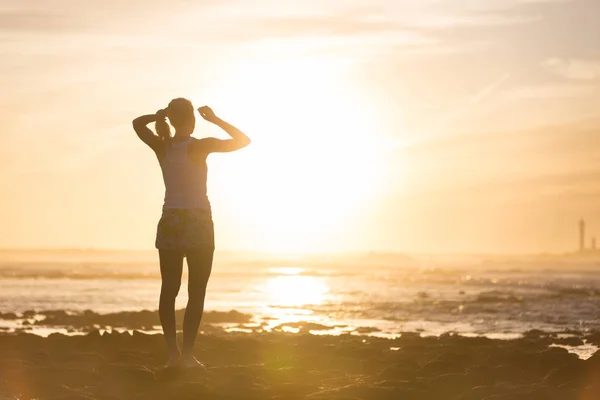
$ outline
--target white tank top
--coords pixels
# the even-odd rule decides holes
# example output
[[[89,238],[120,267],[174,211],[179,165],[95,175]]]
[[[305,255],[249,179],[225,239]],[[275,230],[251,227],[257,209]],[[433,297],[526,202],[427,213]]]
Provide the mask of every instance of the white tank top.
[[[183,141],[171,141],[165,145],[165,154],[160,162],[165,188],[165,197],[163,209],[202,209],[208,211],[211,209],[207,194],[207,168],[206,161],[201,162],[193,161],[188,154],[188,148],[194,138],[189,138]]]

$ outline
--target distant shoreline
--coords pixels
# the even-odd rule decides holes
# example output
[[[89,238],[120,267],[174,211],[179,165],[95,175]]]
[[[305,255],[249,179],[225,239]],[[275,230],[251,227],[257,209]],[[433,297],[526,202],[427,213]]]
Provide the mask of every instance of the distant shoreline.
[[[600,260],[600,250],[595,251],[591,250],[583,252],[575,251],[553,252],[521,252],[505,253],[483,252],[419,252],[367,251],[345,252],[331,251],[333,252],[308,252],[304,253],[282,252],[271,252],[236,250],[217,250],[216,253],[221,255],[244,256],[267,257],[298,257],[302,258],[323,257],[341,258],[358,257],[387,257],[391,258],[398,257],[413,257],[417,258],[428,257],[465,257],[518,258],[543,257],[598,257]],[[155,255],[156,250],[151,248],[147,249],[90,248],[14,248],[6,247],[0,249],[0,254],[5,253],[47,253],[62,254],[66,253],[109,254],[150,254]]]

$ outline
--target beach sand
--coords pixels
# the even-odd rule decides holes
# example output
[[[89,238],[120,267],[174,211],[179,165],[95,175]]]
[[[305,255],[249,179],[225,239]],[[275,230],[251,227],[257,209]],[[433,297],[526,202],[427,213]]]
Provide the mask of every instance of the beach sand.
[[[414,332],[395,339],[388,339],[351,335],[332,336],[275,332],[251,333],[215,331],[198,336],[196,356],[207,365],[206,370],[164,371],[165,351],[162,335],[133,332],[92,332],[79,336],[69,336],[55,333],[45,338],[25,332],[0,334],[0,399],[72,400],[95,399],[310,399],[364,400],[397,399],[517,400],[521,399],[600,400],[600,352],[585,361],[562,348],[548,346],[556,341],[576,345],[584,339],[599,344],[600,333],[559,339],[554,335],[533,330],[519,340],[494,340],[486,338],[469,338],[448,334],[437,337],[421,337]]]

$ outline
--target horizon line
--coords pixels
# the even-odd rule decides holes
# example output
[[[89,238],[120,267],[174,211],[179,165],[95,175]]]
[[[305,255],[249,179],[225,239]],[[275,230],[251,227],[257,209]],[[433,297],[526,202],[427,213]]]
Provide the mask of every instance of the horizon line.
[[[229,254],[247,254],[271,256],[293,256],[304,257],[324,255],[334,256],[338,255],[371,256],[379,255],[396,256],[408,256],[412,255],[419,256],[543,256],[558,256],[579,255],[586,254],[578,250],[564,251],[525,251],[503,252],[479,251],[414,251],[392,250],[372,250],[350,251],[328,251],[298,252],[247,250],[224,249],[220,250],[216,249],[214,253]],[[149,253],[158,251],[153,248],[141,249],[143,248],[111,248],[87,247],[0,247],[0,252],[97,252]]]

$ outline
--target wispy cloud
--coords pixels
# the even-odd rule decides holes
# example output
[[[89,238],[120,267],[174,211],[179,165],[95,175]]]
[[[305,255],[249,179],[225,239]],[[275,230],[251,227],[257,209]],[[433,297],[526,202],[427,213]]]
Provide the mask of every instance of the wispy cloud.
[[[543,66],[549,71],[557,75],[573,80],[592,80],[600,78],[600,61],[596,60],[572,59],[549,58],[543,62]]]
[[[573,2],[576,0],[519,0],[520,2],[525,3],[566,3]]]
[[[472,27],[498,27],[515,25],[536,22],[542,18],[536,15],[514,15],[497,12],[487,12],[485,13],[442,14],[436,15],[422,15],[410,22],[410,26],[421,28],[444,28],[461,27],[465,28]]]
[[[546,100],[553,99],[561,99],[578,98],[585,96],[593,95],[597,93],[598,87],[592,86],[585,84],[573,82],[566,82],[562,83],[556,83],[533,85],[525,85],[512,88],[508,90],[504,93],[504,97],[509,100],[537,100],[542,99]]]

